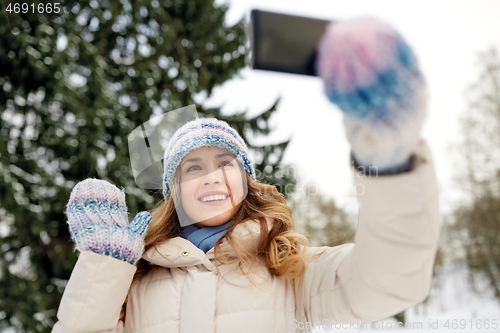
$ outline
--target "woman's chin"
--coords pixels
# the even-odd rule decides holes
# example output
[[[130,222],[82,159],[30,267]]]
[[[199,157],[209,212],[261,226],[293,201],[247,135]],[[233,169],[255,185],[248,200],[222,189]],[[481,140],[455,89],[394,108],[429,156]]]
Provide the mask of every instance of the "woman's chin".
[[[196,226],[200,228],[203,227],[214,226],[218,226],[223,224],[229,221],[229,218],[223,218],[219,216],[215,216],[217,217],[214,217],[206,219],[194,224]]]

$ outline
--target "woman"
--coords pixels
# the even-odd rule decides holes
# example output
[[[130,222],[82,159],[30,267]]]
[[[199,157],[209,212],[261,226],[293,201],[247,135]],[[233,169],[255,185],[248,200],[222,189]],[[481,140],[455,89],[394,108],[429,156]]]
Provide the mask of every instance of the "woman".
[[[393,52],[397,52],[397,61],[380,61],[390,67],[373,66],[381,75],[366,72],[367,62],[377,60],[370,48],[374,39],[386,42],[388,37],[401,37],[377,20],[361,19],[338,24],[329,30],[319,50],[318,68],[330,99],[344,111],[347,133],[353,149],[352,158],[356,186],[361,186],[359,222],[355,243],[331,247],[310,247],[304,237],[295,232],[291,211],[275,188],[258,182],[244,142],[239,134],[225,122],[212,118],[201,118],[183,125],[172,137],[164,157],[163,201],[151,212],[140,212],[129,225],[124,193],[106,181],[91,179],[78,183],[73,190],[67,207],[68,223],[77,248],[81,253],[64,293],[53,332],[285,332],[310,331],[314,327],[384,319],[424,300],[429,291],[440,226],[437,186],[430,152],[425,142],[418,135],[425,108],[424,83],[411,52],[399,38]],[[341,72],[347,67],[338,65],[348,52],[337,45],[350,45],[359,72]],[[400,76],[392,83],[394,67]],[[336,47],[333,51],[328,47],[331,41]],[[377,84],[385,89],[373,89]],[[378,174],[372,174],[374,165]]]

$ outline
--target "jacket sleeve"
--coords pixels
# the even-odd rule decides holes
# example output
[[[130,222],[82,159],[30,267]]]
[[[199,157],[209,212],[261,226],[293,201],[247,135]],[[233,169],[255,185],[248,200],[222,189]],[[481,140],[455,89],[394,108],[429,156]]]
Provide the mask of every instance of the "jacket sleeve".
[[[438,204],[438,189],[430,152],[426,142],[421,139],[417,146],[415,168],[409,172],[397,175],[368,177],[355,174],[355,182],[360,207],[357,232],[353,243],[332,247],[307,247],[307,253],[318,253],[325,251],[322,255],[311,261],[303,275],[302,287],[297,292],[297,309],[306,320],[313,323],[325,320],[333,322],[377,321],[396,314],[424,300],[429,293],[438,243],[441,223]]]
[[[52,333],[89,333],[93,332],[106,333],[122,333],[123,325],[119,320],[120,311],[130,287],[135,272],[137,267],[120,260],[88,251],[83,251],[79,257],[63,294],[57,314],[58,320],[52,329]]]

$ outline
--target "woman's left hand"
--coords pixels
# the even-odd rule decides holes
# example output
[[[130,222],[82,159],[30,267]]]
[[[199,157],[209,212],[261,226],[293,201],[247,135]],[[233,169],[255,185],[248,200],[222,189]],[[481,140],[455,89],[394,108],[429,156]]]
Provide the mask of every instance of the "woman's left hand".
[[[426,115],[427,99],[426,82],[419,69],[416,57],[410,47],[396,30],[387,24],[373,18],[365,17],[340,22],[332,22],[318,44],[318,54],[316,68],[318,75],[323,79],[325,92],[330,101],[338,106],[344,112],[344,123],[348,139],[351,144],[353,156],[359,166],[377,166],[379,171],[396,167],[405,163],[414,152],[419,137],[419,133]]]

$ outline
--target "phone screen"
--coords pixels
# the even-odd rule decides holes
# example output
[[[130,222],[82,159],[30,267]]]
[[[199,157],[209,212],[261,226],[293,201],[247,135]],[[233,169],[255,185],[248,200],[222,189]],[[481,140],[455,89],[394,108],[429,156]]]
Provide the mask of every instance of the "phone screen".
[[[252,68],[290,73],[316,76],[314,63],[316,56],[316,45],[323,34],[326,27],[331,21],[317,19],[256,10],[251,10],[251,29],[252,35],[250,39],[252,44],[252,49],[251,60]]]

